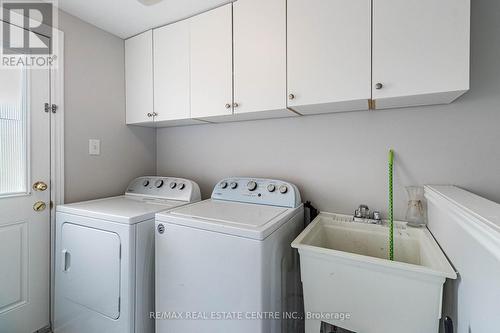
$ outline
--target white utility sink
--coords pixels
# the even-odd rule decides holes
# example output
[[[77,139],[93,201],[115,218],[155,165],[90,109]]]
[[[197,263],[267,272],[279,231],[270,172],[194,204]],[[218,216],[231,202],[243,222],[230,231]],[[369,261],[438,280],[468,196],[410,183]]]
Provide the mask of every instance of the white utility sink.
[[[446,278],[455,279],[457,275],[427,228],[412,228],[401,222],[395,222],[394,237],[394,253],[395,261],[388,260],[388,247],[389,231],[387,226],[353,222],[351,217],[337,214],[321,213],[293,242],[292,247],[299,249],[306,316],[306,333],[318,333],[321,321],[358,333],[437,333],[439,329],[439,320],[441,316],[442,292]]]

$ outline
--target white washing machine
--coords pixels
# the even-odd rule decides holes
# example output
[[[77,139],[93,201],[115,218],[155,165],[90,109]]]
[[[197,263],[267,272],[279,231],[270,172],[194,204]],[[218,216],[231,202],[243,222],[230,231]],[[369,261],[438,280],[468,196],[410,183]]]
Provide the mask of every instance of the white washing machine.
[[[149,315],[154,310],[154,215],[158,212],[200,200],[200,191],[198,185],[192,181],[184,179],[160,177],[139,177],[130,183],[125,194],[126,195],[58,206],[56,220],[55,310],[54,333],[154,333],[154,321]]]
[[[243,333],[293,333],[298,320],[282,320],[283,311],[300,311],[300,278],[298,274],[297,259],[290,244],[303,228],[303,207],[298,189],[295,185],[277,180],[245,178],[231,178],[220,181],[215,187],[210,199],[157,214],[155,239],[156,257],[156,333],[202,332],[207,333],[234,332]]]

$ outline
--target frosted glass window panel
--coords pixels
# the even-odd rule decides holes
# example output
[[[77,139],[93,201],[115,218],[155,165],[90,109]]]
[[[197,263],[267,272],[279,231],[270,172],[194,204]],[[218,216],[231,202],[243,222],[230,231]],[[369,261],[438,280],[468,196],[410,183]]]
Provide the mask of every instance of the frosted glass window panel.
[[[28,182],[29,162],[28,155],[29,117],[28,84],[27,71],[22,69],[5,69],[0,71],[0,197],[28,193]]]

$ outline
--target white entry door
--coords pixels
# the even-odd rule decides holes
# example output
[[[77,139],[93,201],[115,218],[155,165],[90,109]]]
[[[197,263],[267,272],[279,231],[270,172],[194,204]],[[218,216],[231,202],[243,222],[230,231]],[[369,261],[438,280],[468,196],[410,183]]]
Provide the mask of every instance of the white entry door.
[[[49,282],[50,182],[50,113],[45,112],[44,103],[49,102],[49,69],[0,69],[0,332],[17,333],[30,333],[49,325]]]

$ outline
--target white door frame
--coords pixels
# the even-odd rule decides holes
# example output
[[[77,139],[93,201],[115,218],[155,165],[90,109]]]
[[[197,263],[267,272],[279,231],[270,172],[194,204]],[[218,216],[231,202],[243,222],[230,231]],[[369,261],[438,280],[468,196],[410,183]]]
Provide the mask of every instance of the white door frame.
[[[54,32],[58,34],[58,49],[56,53],[58,58],[58,67],[50,69],[50,103],[57,106],[56,112],[51,114],[51,168],[50,172],[51,176],[50,193],[51,202],[50,219],[50,310],[50,324],[52,328],[54,313],[54,297],[55,242],[55,236],[56,206],[64,203],[64,32],[54,28]]]
[[[53,113],[51,119],[51,199],[54,204],[51,211],[54,211],[55,205],[64,203],[64,33],[57,29],[55,29],[58,35],[58,67],[50,69],[51,86],[50,93],[51,103],[57,105],[56,113]]]

